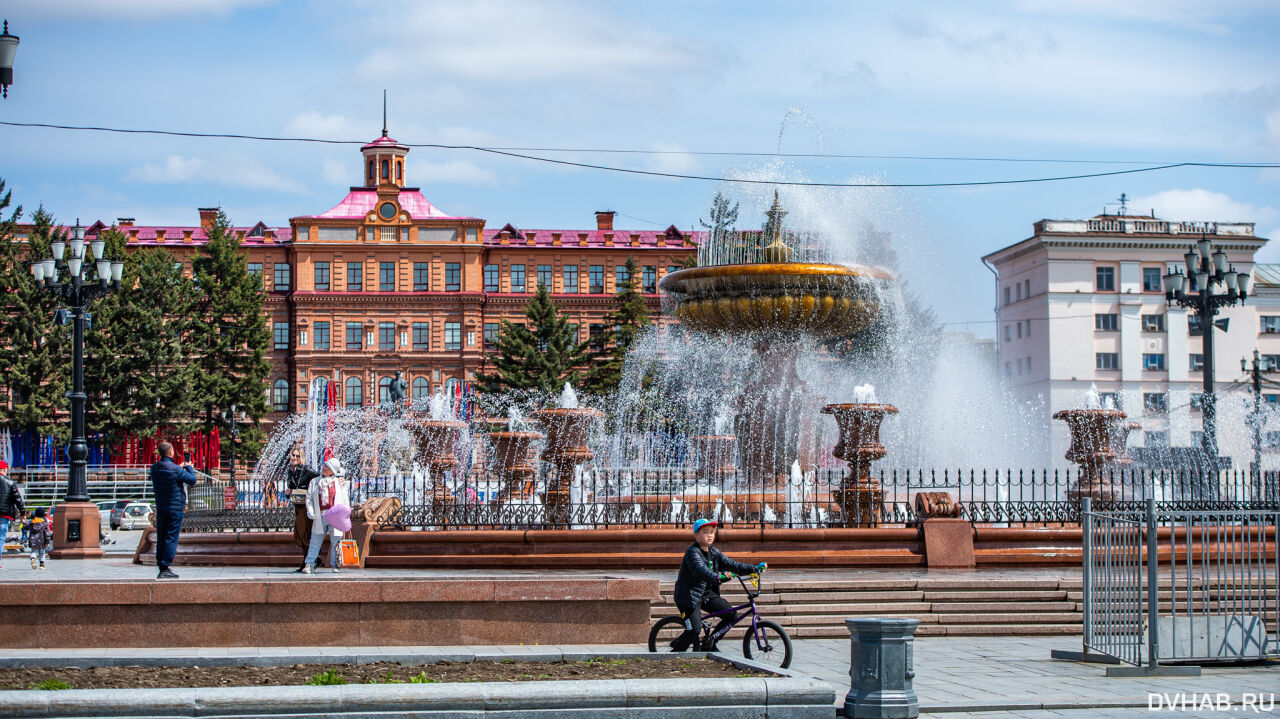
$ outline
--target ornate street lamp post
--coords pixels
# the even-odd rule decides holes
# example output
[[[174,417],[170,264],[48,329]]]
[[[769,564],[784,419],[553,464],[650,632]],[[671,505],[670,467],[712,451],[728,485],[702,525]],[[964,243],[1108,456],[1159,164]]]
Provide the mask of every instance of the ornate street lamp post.
[[[7,90],[9,85],[13,84],[13,66],[20,38],[8,32],[8,21],[4,20],[3,32],[0,36],[0,96],[7,98]]]
[[[1204,362],[1203,369],[1204,379],[1202,401],[1203,434],[1202,448],[1216,471],[1219,453],[1216,431],[1216,398],[1214,392],[1214,360],[1213,349],[1214,319],[1222,307],[1243,303],[1247,297],[1250,278],[1247,273],[1239,273],[1229,264],[1226,253],[1220,248],[1215,251],[1209,239],[1203,236],[1185,255],[1186,275],[1179,267],[1164,275],[1167,302],[1190,310],[1199,320],[1202,332]]]
[[[89,279],[86,265],[84,230],[77,221],[69,241],[58,238],[52,244],[52,257],[32,263],[32,273],[38,287],[57,298],[69,309],[58,311],[64,319],[69,311],[73,326],[73,355],[71,403],[71,441],[68,450],[70,464],[66,494],[55,524],[54,550],[50,556],[58,558],[100,558],[104,555],[99,544],[100,513],[88,496],[86,470],[89,451],[85,428],[85,405],[87,397],[84,391],[83,362],[84,331],[88,314],[85,309],[91,301],[120,287],[124,262],[107,260],[104,256],[104,242],[99,236],[89,243],[95,263],[96,281]],[[70,256],[63,261],[69,244]]]

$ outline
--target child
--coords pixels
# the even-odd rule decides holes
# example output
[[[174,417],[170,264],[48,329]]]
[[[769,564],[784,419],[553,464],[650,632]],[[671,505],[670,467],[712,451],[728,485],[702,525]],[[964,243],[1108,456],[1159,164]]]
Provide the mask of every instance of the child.
[[[670,643],[674,652],[686,651],[698,638],[701,630],[703,609],[713,613],[731,609],[731,605],[719,595],[719,582],[730,579],[734,576],[761,572],[767,567],[763,562],[753,567],[730,559],[712,546],[715,540],[718,523],[713,520],[699,519],[693,525],[695,541],[685,552],[675,587],[675,602],[684,620],[685,631]],[[734,617],[726,615],[720,618],[721,625]],[[701,647],[701,651],[714,651],[715,647]]]
[[[34,517],[25,523],[24,528],[27,532],[29,545],[31,549],[30,561],[33,570],[38,568],[42,570],[46,569],[45,561],[48,550],[52,542],[52,532],[46,517],[46,509],[42,507],[34,510]]]

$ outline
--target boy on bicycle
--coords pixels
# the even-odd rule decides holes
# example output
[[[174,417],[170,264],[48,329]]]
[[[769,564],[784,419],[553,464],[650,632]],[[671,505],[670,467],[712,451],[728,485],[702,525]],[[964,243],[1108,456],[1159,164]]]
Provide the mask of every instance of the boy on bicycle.
[[[715,520],[699,519],[693,525],[695,541],[685,552],[675,587],[674,600],[684,622],[684,632],[671,642],[672,651],[685,652],[698,638],[701,631],[703,611],[713,613],[732,609],[731,605],[719,595],[719,584],[736,576],[762,572],[766,567],[765,563],[752,566],[730,559],[712,545],[715,541],[718,524]],[[727,615],[721,618],[717,629],[734,619],[735,615]],[[702,651],[715,651],[715,646],[701,647]]]

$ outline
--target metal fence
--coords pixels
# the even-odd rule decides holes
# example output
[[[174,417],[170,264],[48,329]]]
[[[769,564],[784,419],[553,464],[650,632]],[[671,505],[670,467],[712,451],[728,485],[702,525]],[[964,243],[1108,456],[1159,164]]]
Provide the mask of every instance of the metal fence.
[[[546,482],[540,478],[523,487],[508,487],[490,475],[478,473],[437,483],[428,479],[357,479],[351,489],[353,504],[374,496],[398,496],[404,505],[400,513],[384,522],[385,527],[440,529],[549,527],[554,528],[683,527],[702,517],[715,518],[730,526],[797,528],[850,525],[840,514],[846,510],[858,519],[856,526],[907,526],[920,521],[913,498],[920,492],[947,492],[964,518],[976,525],[1038,527],[1079,526],[1080,503],[1073,494],[1080,473],[1071,469],[1025,470],[886,470],[874,473],[874,491],[840,495],[847,476],[842,470],[817,469],[798,479],[767,484],[734,475],[703,481],[690,470],[665,468],[583,469],[571,488],[567,513],[545,511]],[[1154,499],[1160,511],[1191,510],[1280,509],[1280,473],[1118,470],[1104,475],[1110,494],[1109,509],[1120,512],[1141,512],[1146,499]],[[293,523],[282,480],[236,482],[236,510],[224,509],[223,482],[194,488],[184,528],[191,531],[288,528]]]
[[[1083,577],[1084,591],[1083,642],[1086,654],[1092,652],[1131,666],[1107,670],[1113,676],[1160,673],[1189,673],[1185,667],[1171,668],[1161,664],[1260,660],[1280,655],[1276,632],[1280,616],[1280,512],[1273,509],[1216,509],[1178,510],[1160,509],[1151,497],[1140,512],[1106,507],[1100,512],[1086,500],[1083,509]]]
[[[87,468],[87,489],[92,501],[106,501],[133,500],[151,502],[154,497],[149,477],[149,466],[101,465],[92,465]],[[42,467],[11,470],[10,477],[15,481],[26,481],[22,488],[26,504],[33,507],[47,506],[63,500],[66,495],[68,466]],[[197,476],[208,481],[209,476],[197,470]]]

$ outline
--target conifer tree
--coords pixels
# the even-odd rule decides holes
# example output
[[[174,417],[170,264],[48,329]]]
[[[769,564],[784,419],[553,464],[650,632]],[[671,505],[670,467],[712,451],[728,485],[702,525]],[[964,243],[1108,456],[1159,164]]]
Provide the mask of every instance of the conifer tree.
[[[222,411],[230,411],[233,403],[251,419],[252,426],[242,428],[241,445],[246,454],[255,455],[264,437],[257,423],[267,411],[267,381],[272,367],[268,355],[272,339],[264,312],[265,295],[260,278],[248,272],[246,256],[240,251],[240,241],[230,230],[230,224],[224,212],[220,210],[207,233],[209,238],[193,262],[195,302],[190,338],[196,373],[192,387],[196,406],[203,415],[203,428],[209,432]],[[222,443],[224,454],[229,454],[230,441]]]
[[[557,394],[566,382],[577,386],[582,375],[579,369],[589,356],[590,342],[578,342],[576,333],[551,299],[546,287],[540,283],[537,292],[526,306],[527,327],[503,320],[496,342],[496,351],[487,356],[494,367],[493,373],[478,373],[476,378],[482,393],[493,394],[514,391],[525,396],[535,393]]]
[[[591,393],[605,393],[615,391],[621,381],[623,366],[629,349],[644,328],[651,325],[644,296],[638,289],[640,267],[634,257],[629,257],[626,264],[627,282],[617,290],[604,334],[595,339],[601,344],[593,349],[592,361],[584,385]]]
[[[58,308],[55,298],[37,287],[29,270],[32,258],[49,256],[52,239],[66,232],[55,226],[54,218],[41,207],[33,216],[34,227],[25,246],[16,238],[16,224],[22,208],[17,208],[0,226],[0,295],[4,310],[0,319],[0,382],[9,393],[9,404],[0,403],[0,422],[16,430],[36,431],[63,444],[69,437],[68,424],[55,422],[57,410],[70,407],[65,397],[69,386],[70,364],[70,326],[55,325],[55,314]],[[4,183],[0,180],[0,213],[9,206],[12,194],[4,192]]]

